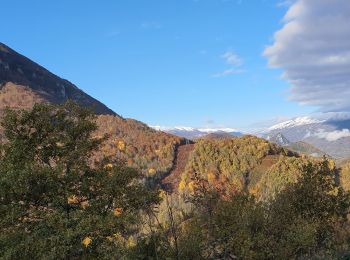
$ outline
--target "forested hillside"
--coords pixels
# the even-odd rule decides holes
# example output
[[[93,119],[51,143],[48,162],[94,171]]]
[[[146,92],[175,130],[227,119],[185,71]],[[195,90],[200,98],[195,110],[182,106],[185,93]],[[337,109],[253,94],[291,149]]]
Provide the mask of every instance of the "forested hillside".
[[[163,176],[172,167],[175,149],[182,141],[182,139],[165,133],[153,130],[141,122],[131,119],[125,119],[121,117],[101,103],[88,95],[66,80],[60,78],[34,62],[16,52],[10,48],[0,43],[0,118],[5,108],[18,109],[31,109],[35,103],[61,103],[70,100],[94,110],[98,114],[96,121],[98,128],[94,136],[103,137],[106,135],[104,142],[99,151],[95,152],[95,158],[101,158],[108,156],[116,160],[122,160],[126,161],[128,165],[138,169],[153,182]],[[0,126],[0,141],[3,137],[3,132]]]
[[[179,190],[183,192],[190,192],[193,188],[193,181],[197,178],[205,180],[210,184],[219,188],[225,192],[238,192],[246,190],[262,198],[264,198],[272,196],[284,187],[288,182],[295,182],[300,175],[303,166],[314,159],[301,156],[282,147],[271,143],[263,139],[252,136],[239,137],[222,139],[203,139],[197,142],[191,155],[185,171],[183,172],[179,186]]]

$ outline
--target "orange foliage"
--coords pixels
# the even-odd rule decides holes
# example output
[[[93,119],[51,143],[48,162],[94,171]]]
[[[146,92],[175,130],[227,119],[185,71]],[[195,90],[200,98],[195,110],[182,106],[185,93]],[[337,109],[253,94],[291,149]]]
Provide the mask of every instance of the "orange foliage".
[[[114,216],[118,217],[122,215],[123,213],[123,209],[121,208],[115,208],[113,211]]]

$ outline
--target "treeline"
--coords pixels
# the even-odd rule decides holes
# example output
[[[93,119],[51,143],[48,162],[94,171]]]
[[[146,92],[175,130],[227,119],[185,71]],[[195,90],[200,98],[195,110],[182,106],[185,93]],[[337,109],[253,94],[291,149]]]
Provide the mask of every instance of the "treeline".
[[[168,194],[164,191],[147,185],[147,177],[125,160],[118,160],[110,154],[97,157],[95,152],[103,148],[108,136],[97,134],[96,116],[88,110],[69,102],[63,105],[37,104],[30,110],[7,110],[2,121],[6,141],[1,144],[0,153],[0,259],[310,259],[345,259],[350,256],[350,233],[348,217],[350,202],[349,193],[344,190],[340,184],[346,181],[332,162],[327,160],[310,161],[261,139],[250,137],[216,141],[198,141],[179,187],[180,193]],[[116,147],[120,150],[127,150],[129,142],[122,143],[117,139]]]

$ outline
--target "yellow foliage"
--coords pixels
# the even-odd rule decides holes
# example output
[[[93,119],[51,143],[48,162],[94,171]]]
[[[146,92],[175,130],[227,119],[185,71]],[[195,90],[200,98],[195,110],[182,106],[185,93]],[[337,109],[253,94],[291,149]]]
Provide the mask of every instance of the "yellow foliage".
[[[113,241],[113,237],[112,236],[108,236],[106,237],[108,241],[112,242]]]
[[[164,199],[166,196],[167,195],[165,191],[161,189],[159,194],[160,198]]]
[[[119,233],[116,233],[112,235],[114,236],[113,240],[115,240],[119,242],[125,243],[126,242],[124,237]]]
[[[127,241],[127,247],[130,248],[135,247],[136,246],[136,242],[134,238],[131,236],[130,236]]]
[[[122,215],[123,213],[123,209],[121,208],[116,208],[113,210],[113,214],[118,217]]]
[[[126,146],[124,141],[118,141],[117,145],[119,150],[122,151],[124,151]]]
[[[335,164],[334,160],[330,160],[328,161],[329,167],[332,171],[333,170],[335,169]]]
[[[89,205],[89,201],[84,201],[80,203],[81,207],[84,209],[86,209]]]
[[[189,182],[188,186],[190,191],[193,192],[194,192],[195,186],[195,185],[194,181],[190,181],[192,182]]]
[[[349,191],[350,189],[350,163],[348,162],[343,166],[342,167],[340,175],[340,181],[342,188],[344,188],[345,191]]]
[[[255,182],[263,183],[264,179],[259,177],[266,176],[262,172],[270,171],[271,167],[277,163],[275,157],[281,156],[283,158],[293,157],[293,155],[286,152],[286,150],[267,141],[253,136],[244,136],[244,137],[217,139],[201,139],[196,142],[189,158],[185,169],[182,173],[181,178],[187,181],[187,190],[181,182],[178,190],[185,189],[185,192],[191,192],[192,188],[197,188],[188,182],[195,177],[203,180],[207,180],[210,185],[220,189],[222,194],[229,194],[235,191],[241,191],[244,187],[244,179],[242,174],[249,172],[249,190],[253,186],[257,185]],[[268,182],[281,172],[285,172],[278,169],[275,174],[270,174],[271,178],[264,181]],[[269,186],[266,189],[264,184],[260,190],[268,190],[271,194]],[[291,170],[291,176],[295,172]],[[298,161],[303,160],[298,157]]]
[[[91,237],[88,236],[84,238],[82,242],[82,244],[86,247],[87,247],[91,244],[92,240]]]
[[[78,197],[76,195],[72,195],[67,198],[68,204],[77,204],[78,202]]]
[[[249,190],[250,194],[255,195],[253,196],[258,196],[259,191],[259,187],[255,186]]]
[[[156,170],[154,168],[150,168],[148,171],[149,174],[152,175],[156,173]]]
[[[215,181],[216,180],[216,176],[213,172],[209,172],[207,176],[209,182],[211,183]]]
[[[124,119],[117,116],[105,115],[100,115],[96,120],[97,124],[99,127],[94,135],[106,136],[104,143],[97,152],[92,155],[92,159],[100,162],[107,156],[123,161],[127,161],[129,166],[135,167],[138,170],[147,176],[149,168],[154,167],[157,171],[168,172],[172,166],[174,158],[175,147],[181,142],[180,138],[158,131],[149,131],[149,129],[135,120]]]
[[[61,147],[60,148],[64,146],[65,145],[61,142],[56,142],[57,147]]]
[[[104,168],[107,169],[112,169],[113,168],[113,164],[109,163],[105,165]]]
[[[181,180],[180,184],[179,182],[179,187],[178,187],[180,191],[184,190],[186,187],[186,182],[183,180]]]

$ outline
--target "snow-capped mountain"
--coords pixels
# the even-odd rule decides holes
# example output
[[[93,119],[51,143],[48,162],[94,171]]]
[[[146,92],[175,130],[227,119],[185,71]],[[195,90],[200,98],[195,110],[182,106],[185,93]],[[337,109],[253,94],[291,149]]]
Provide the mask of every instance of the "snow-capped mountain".
[[[280,133],[275,134],[271,134],[266,137],[267,140],[271,142],[275,143],[282,146],[286,146],[290,144],[291,143],[283,134],[279,132]]]
[[[182,126],[171,127],[155,126],[150,126],[154,129],[160,131],[166,132],[172,134],[189,139],[195,139],[203,137],[209,134],[214,134],[212,133],[218,134],[223,133],[228,134],[234,136],[241,136],[242,134],[239,130],[232,128],[198,128]]]
[[[266,138],[280,134],[281,134],[288,140],[293,143],[301,141],[308,143],[323,151],[333,157],[338,158],[345,158],[350,157],[350,121],[348,117],[343,115],[341,116],[326,115],[322,117],[319,116],[315,117],[308,116],[295,118],[272,126],[260,133],[260,136]]]
[[[328,156],[326,153],[310,144],[303,141],[291,142],[281,133],[279,132],[275,134],[271,134],[266,137],[267,140],[271,142],[279,145],[284,147],[289,150],[296,152],[300,154],[306,154],[315,157],[320,157],[325,155]]]
[[[303,116],[305,117],[298,117],[291,120],[286,121],[272,126],[268,128],[268,131],[271,131],[281,129],[289,128],[293,127],[306,125],[313,124],[321,123],[325,121],[326,120],[321,120],[314,118],[312,118],[308,116]]]

